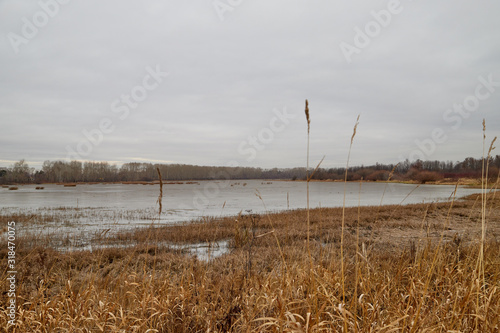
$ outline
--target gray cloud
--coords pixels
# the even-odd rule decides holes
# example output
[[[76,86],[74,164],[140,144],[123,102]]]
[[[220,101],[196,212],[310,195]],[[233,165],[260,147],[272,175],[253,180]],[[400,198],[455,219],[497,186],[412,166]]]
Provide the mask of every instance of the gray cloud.
[[[481,120],[486,117],[490,136],[498,135],[500,87],[463,121],[457,131],[443,117],[444,112],[474,93],[480,76],[500,79],[499,4],[495,2],[475,3],[464,0],[439,4],[427,1],[400,1],[401,10],[379,34],[348,63],[339,46],[343,42],[354,45],[355,27],[361,28],[374,19],[371,12],[386,9],[390,1],[363,2],[243,1],[231,11],[226,11],[222,22],[210,1],[170,2],[152,1],[69,1],[25,44],[19,45],[19,53],[15,53],[8,36],[10,32],[22,36],[23,17],[30,21],[41,9],[39,2],[0,1],[0,64],[0,167],[22,158],[37,167],[46,159],[64,159],[67,145],[74,147],[85,138],[81,131],[97,129],[102,118],[109,118],[115,127],[85,158],[90,160],[127,161],[164,161],[210,165],[223,165],[233,160],[243,165],[270,167],[288,167],[304,165],[306,128],[303,110],[305,97],[310,100],[312,123],[311,144],[312,160],[318,160],[326,154],[325,166],[344,166],[355,118],[361,113],[361,121],[352,154],[352,163],[398,162],[399,156],[410,156],[418,147],[414,140],[428,140],[434,128],[443,128],[449,140],[437,146],[427,159],[456,160],[481,154]],[[157,67],[170,74],[123,120],[112,109],[112,103],[142,83],[148,67]],[[269,126],[275,110],[285,109],[296,116],[251,161],[237,150],[240,145]],[[42,0],[43,4],[57,0]]]

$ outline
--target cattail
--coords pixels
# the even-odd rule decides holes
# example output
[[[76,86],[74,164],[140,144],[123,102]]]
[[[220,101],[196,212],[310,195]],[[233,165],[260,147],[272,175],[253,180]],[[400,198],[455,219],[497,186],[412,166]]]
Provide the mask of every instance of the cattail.
[[[310,131],[310,118],[308,105],[308,101],[306,98],[305,105],[305,113],[308,126],[308,134]]]

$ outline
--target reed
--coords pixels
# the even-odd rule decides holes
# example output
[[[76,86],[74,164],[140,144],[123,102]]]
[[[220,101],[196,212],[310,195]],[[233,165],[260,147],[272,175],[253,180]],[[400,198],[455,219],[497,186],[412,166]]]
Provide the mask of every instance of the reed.
[[[307,249],[310,261],[310,267],[312,264],[312,259],[310,251],[310,218],[309,214],[310,208],[310,198],[309,185],[310,181],[309,170],[309,165],[310,143],[310,117],[308,104],[308,100],[306,98],[305,105],[305,113],[307,124],[307,150],[306,179],[307,203],[306,202],[307,208]]]
[[[483,118],[483,148],[482,171],[482,178],[481,209],[481,237],[475,275],[477,276],[477,282],[476,284],[477,288],[476,307],[480,308],[480,295],[484,290],[486,283],[484,261],[484,249],[486,237],[486,226],[487,204],[487,196],[489,173],[489,164],[491,153],[495,148],[494,145],[498,137],[493,138],[487,153],[485,156],[486,138],[486,122]],[[478,319],[476,319],[475,323],[476,331],[478,328]],[[483,281],[481,285],[479,285],[479,281]]]
[[[345,219],[346,197],[347,180],[349,164],[352,147],[357,130],[358,125],[360,116],[358,115],[356,122],[353,129],[353,133],[351,137],[350,143],[346,165],[345,173],[344,186],[343,205],[342,210],[342,220],[341,239],[340,254],[341,260],[341,264],[342,298],[345,302],[345,275],[344,252],[344,239]],[[343,311],[344,319],[344,330],[347,331],[347,322],[346,311]]]
[[[162,177],[161,173],[160,168],[157,168],[157,171],[159,179],[159,186],[160,184],[159,191],[159,196],[157,202],[159,205],[159,212],[158,214],[160,219],[162,211],[162,207],[163,189],[163,184]]]

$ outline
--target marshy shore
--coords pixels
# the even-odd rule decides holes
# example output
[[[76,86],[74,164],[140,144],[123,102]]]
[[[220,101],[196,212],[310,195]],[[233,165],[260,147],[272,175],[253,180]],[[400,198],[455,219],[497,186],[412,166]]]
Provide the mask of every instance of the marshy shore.
[[[308,332],[331,331],[367,332],[412,331],[468,331],[495,332],[500,328],[500,197],[495,191],[488,195],[485,207],[480,194],[445,203],[342,208],[311,209],[309,234],[306,209],[272,214],[242,214],[232,217],[215,218],[169,226],[155,226],[112,234],[102,234],[101,245],[89,250],[59,251],[51,247],[48,239],[19,238],[16,242],[17,278],[17,322],[10,332],[147,332],[259,332]],[[216,247],[224,244],[225,248],[210,257],[197,257],[185,247],[201,243]],[[7,290],[7,242],[1,242],[0,261],[4,268],[0,282],[2,290]],[[0,327],[7,328],[6,292],[1,295]],[[3,228],[17,216],[0,216],[0,223]]]

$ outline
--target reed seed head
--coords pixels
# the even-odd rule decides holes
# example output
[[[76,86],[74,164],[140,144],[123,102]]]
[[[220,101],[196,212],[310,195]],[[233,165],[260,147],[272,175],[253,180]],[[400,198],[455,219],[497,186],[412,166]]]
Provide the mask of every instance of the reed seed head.
[[[351,138],[351,144],[352,144],[357,131],[357,127],[359,124],[360,115],[358,115],[353,131],[353,134]]]
[[[497,148],[494,145],[497,139],[497,137],[495,137],[492,141],[488,152],[488,156],[491,156],[491,152],[495,149]]]
[[[388,179],[389,180],[391,180],[396,170],[400,164],[401,163],[397,163],[393,168],[389,174]]]
[[[310,131],[310,118],[308,105],[308,101],[306,98],[305,105],[305,113],[308,126],[308,134]]]
[[[483,119],[483,123],[482,121],[483,127],[483,138],[486,139],[486,123],[484,117]]]

